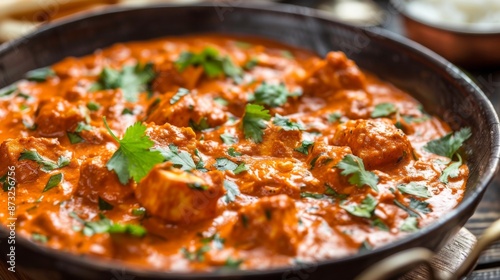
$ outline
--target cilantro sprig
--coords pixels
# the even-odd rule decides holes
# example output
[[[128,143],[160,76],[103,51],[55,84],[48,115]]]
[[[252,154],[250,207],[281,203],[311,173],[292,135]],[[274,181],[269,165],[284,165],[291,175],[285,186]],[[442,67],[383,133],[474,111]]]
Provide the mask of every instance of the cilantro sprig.
[[[120,183],[124,185],[128,183],[131,177],[137,182],[138,182],[149,173],[149,172],[155,165],[164,161],[162,154],[156,150],[151,150],[154,144],[154,142],[145,134],[146,126],[138,122],[127,128],[126,132],[121,140],[116,137],[109,127],[105,117],[103,117],[104,123],[109,133],[120,145],[119,149],[116,151],[106,165],[109,171],[114,170],[118,177]]]
[[[138,98],[139,93],[147,91],[150,84],[155,77],[155,74],[152,63],[148,63],[144,65],[139,63],[133,66],[125,66],[120,71],[107,67],[102,70],[97,83],[93,84],[90,91],[109,89],[116,89],[121,88],[123,92],[125,100],[132,102],[136,102]]]
[[[243,117],[242,124],[244,134],[246,139],[251,138],[254,142],[258,143],[262,142],[262,138],[264,133],[263,130],[268,126],[264,121],[270,120],[271,116],[268,111],[262,106],[254,104],[247,104],[245,109],[245,113]]]
[[[341,175],[346,176],[350,176],[348,180],[350,184],[360,187],[367,185],[374,190],[378,192],[377,184],[379,179],[377,175],[372,172],[366,170],[362,159],[352,154],[348,154],[335,166],[342,170]]]

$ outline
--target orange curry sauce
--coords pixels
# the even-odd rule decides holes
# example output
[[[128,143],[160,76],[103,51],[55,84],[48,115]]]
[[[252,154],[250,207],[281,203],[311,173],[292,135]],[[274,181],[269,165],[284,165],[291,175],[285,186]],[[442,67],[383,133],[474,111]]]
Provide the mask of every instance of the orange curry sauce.
[[[406,93],[362,71],[341,52],[331,52],[323,59],[313,53],[262,39],[216,35],[202,35],[118,44],[82,58],[67,58],[51,67],[53,71],[46,79],[18,81],[16,90],[0,99],[0,177],[7,174],[10,168],[15,169],[17,232],[46,246],[69,252],[118,260],[135,265],[163,270],[182,271],[214,270],[226,266],[238,269],[260,269],[290,265],[297,261],[308,262],[342,257],[385,244],[428,225],[453,208],[462,199],[469,170],[463,163],[457,176],[444,183],[439,179],[450,159],[423,150],[425,144],[450,132],[449,126],[437,118],[426,114],[418,102]],[[127,128],[138,121],[147,127],[143,140],[151,140],[152,149],[162,149],[174,157],[149,169],[137,183],[133,178],[123,185],[108,162],[120,146],[105,127],[103,116],[118,139],[122,138]],[[124,88],[107,89],[97,85],[104,68],[117,70],[107,76],[118,73],[126,66],[144,65],[151,62],[154,74],[133,102],[126,101]],[[193,63],[182,68],[178,61],[182,55],[197,55],[208,49],[215,52],[215,68],[230,66],[238,70],[234,76],[230,70],[210,72],[212,66]],[[262,132],[262,139],[245,132],[243,117],[249,103],[262,105],[258,110],[269,110],[270,119],[258,119],[253,129]],[[350,156],[362,174],[375,182],[374,187],[359,181],[359,173],[343,175],[339,164]],[[8,191],[0,192],[0,222],[7,224]],[[401,188],[418,185],[421,195],[407,194]],[[26,152],[36,152],[41,159],[26,158]],[[110,224],[121,225],[121,230],[109,231]]]

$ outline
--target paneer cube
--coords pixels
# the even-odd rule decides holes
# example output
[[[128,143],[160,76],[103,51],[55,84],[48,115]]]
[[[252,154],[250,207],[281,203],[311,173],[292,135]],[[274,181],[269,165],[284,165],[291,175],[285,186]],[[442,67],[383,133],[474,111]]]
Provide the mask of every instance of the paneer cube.
[[[398,129],[389,119],[375,119],[373,120],[363,120],[349,121],[344,124],[337,130],[334,138],[332,139],[331,144],[342,146],[349,146],[354,154],[362,159],[367,169],[372,169],[383,168],[389,166],[394,166],[400,163],[409,161],[412,156],[412,147],[409,140],[402,130]]]
[[[153,110],[147,119],[148,122],[152,122],[158,125],[162,125],[168,123],[180,127],[188,127],[190,126],[198,130],[215,127],[224,124],[227,120],[227,116],[221,105],[217,104],[211,97],[204,96],[199,96],[194,99],[191,95],[193,93],[183,96],[172,105],[171,99],[173,95],[169,94],[164,95],[163,100],[159,103],[158,107]]]
[[[306,95],[321,97],[328,97],[340,90],[351,89],[364,89],[366,81],[363,73],[353,61],[348,59],[344,53],[340,52],[329,52],[324,60],[318,61],[303,83],[304,93]]]
[[[38,178],[40,173],[42,173],[40,164],[33,160],[24,159],[19,161],[22,151],[35,151],[43,158],[55,163],[63,156],[68,159],[71,159],[71,152],[66,151],[59,143],[57,139],[40,138],[30,137],[26,137],[24,138],[9,139],[0,144],[0,177],[8,172],[8,166],[14,166],[16,171],[15,176],[18,183],[22,183],[33,182]]]
[[[238,211],[238,219],[233,228],[231,234],[231,242],[233,242],[243,249],[250,249],[261,246],[273,252],[286,255],[295,255],[300,240],[300,235],[298,231],[299,220],[294,200],[286,195],[276,195],[278,196],[265,197],[260,199],[254,203],[243,207]]]
[[[86,198],[94,203],[98,203],[99,197],[110,203],[122,203],[129,196],[133,196],[133,190],[130,185],[124,186],[120,183],[114,171],[109,171],[106,164],[112,155],[110,153],[104,154],[88,159],[82,163],[80,170],[80,176],[76,193],[76,195]]]
[[[45,137],[64,137],[67,131],[73,131],[76,127],[78,123],[85,120],[84,112],[85,108],[81,109],[65,100],[60,98],[52,98],[52,99],[41,101],[38,110],[38,112],[35,118],[35,123],[37,126],[37,131],[40,136]]]
[[[224,193],[223,186],[223,174],[219,171],[213,171],[205,173],[197,171],[187,172],[174,168],[172,164],[167,162],[161,165],[156,166],[138,185],[135,191],[136,196],[139,201],[147,210],[152,215],[163,219],[168,222],[180,224],[186,224],[195,223],[215,217],[217,213],[217,201]]]

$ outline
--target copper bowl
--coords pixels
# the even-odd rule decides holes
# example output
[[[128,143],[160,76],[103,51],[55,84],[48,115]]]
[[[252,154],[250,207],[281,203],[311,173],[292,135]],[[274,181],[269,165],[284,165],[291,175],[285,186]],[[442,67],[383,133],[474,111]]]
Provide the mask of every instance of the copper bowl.
[[[461,66],[473,68],[488,67],[496,67],[500,66],[500,28],[493,31],[486,31],[476,30],[472,28],[459,28],[454,26],[433,24],[419,19],[408,13],[407,8],[408,0],[391,0],[392,3],[401,14],[406,31],[408,37],[426,46],[450,61]]]

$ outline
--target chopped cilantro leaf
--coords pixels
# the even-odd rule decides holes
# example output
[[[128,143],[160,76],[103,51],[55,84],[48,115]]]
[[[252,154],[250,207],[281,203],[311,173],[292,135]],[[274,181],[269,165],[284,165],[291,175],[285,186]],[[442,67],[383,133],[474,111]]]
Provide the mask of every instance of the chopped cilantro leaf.
[[[76,127],[75,132],[77,133],[81,132],[85,130],[87,131],[91,131],[93,128],[92,126],[83,122],[79,122]]]
[[[41,68],[29,71],[26,75],[26,79],[30,81],[38,82],[42,82],[46,81],[49,77],[53,77],[57,74],[49,67],[43,67],[45,68]]]
[[[223,57],[220,56],[218,50],[211,47],[207,47],[199,53],[183,52],[176,61],[175,64],[178,70],[182,72],[189,66],[193,66],[196,67],[201,66],[206,74],[209,78],[214,78],[219,76],[224,75],[231,78],[237,82],[241,80],[241,76],[243,73],[242,69],[234,64],[231,59],[227,56]]]
[[[31,99],[31,96],[27,94],[21,92],[17,94],[17,97],[23,98],[23,99],[27,100]]]
[[[202,131],[210,128],[207,117],[202,117],[199,121],[198,123],[195,122],[191,119],[189,120],[189,124],[191,128],[196,131]]]
[[[35,123],[33,123],[24,119],[22,121],[23,125],[27,128],[26,129],[33,131],[37,129],[37,124]]]
[[[58,161],[57,163],[50,160],[39,155],[37,151],[31,150],[24,150],[20,155],[19,160],[18,158],[19,161],[24,160],[30,160],[34,161],[40,165],[42,171],[47,172],[57,169],[62,168],[70,164],[70,159],[67,158],[63,156],[59,157]]]
[[[215,97],[214,100],[216,103],[222,106],[228,106],[229,104],[229,102],[225,99],[221,97]]]
[[[106,210],[112,210],[114,208],[112,204],[109,203],[105,200],[100,197],[98,197],[98,202],[99,210],[103,211]]]
[[[224,199],[226,203],[233,202],[235,201],[237,195],[238,196],[241,194],[239,188],[237,184],[232,181],[226,180],[224,180],[223,185],[224,189],[226,190],[226,194],[224,195]]]
[[[17,91],[18,91],[18,87],[15,85],[13,85],[0,89],[0,97],[3,97],[8,96],[12,94]]]
[[[378,203],[378,202],[374,197],[369,194],[368,194],[363,201],[359,204],[341,205],[341,207],[349,213],[355,216],[366,218],[371,218],[372,215]]]
[[[252,47],[252,44],[246,42],[240,41],[235,41],[234,44],[236,46],[239,48],[244,49],[248,49]]]
[[[238,142],[238,138],[234,136],[233,135],[228,133],[223,133],[225,134],[221,134],[220,137],[224,144],[229,145],[236,144]]]
[[[301,192],[300,195],[301,198],[305,198],[320,199],[326,198],[328,197],[323,194],[319,193],[304,192]]]
[[[294,150],[303,154],[308,155],[309,153],[309,148],[313,146],[314,142],[315,141],[311,141],[305,140],[301,142],[301,146],[298,147],[294,149]]]
[[[233,157],[238,157],[242,155],[242,153],[236,151],[234,147],[230,147],[227,152],[228,154],[229,155]]]
[[[43,244],[48,242],[48,237],[42,234],[38,233],[33,233],[31,237],[33,241],[38,242]]]
[[[169,103],[172,105],[179,101],[182,97],[190,93],[191,92],[187,89],[183,88],[179,88],[175,95],[170,99]]]
[[[419,212],[425,214],[432,212],[432,210],[428,207],[429,205],[429,203],[422,201],[419,200],[414,198],[410,198],[410,202],[409,206],[410,208]]]
[[[259,61],[257,58],[254,57],[252,58],[246,62],[244,66],[242,67],[246,70],[250,70],[254,68],[254,67],[258,65]]]
[[[395,199],[394,202],[395,205],[408,213],[408,215],[412,217],[416,217],[420,216],[420,214],[414,210],[406,206],[402,203]]]
[[[7,182],[8,177],[6,173],[5,175],[1,176],[0,179],[0,185],[2,185],[2,188],[4,192],[7,192],[9,189],[9,184]]]
[[[243,262],[243,260],[239,259],[233,259],[232,257],[228,257],[225,262],[224,265],[225,268],[236,269],[238,269],[241,265]]]
[[[271,119],[271,117],[268,110],[263,107],[259,105],[251,104],[247,104],[245,109],[245,113],[242,121],[243,131],[246,139],[251,138],[254,142],[258,143],[262,142],[263,131],[268,125],[263,121]]]
[[[90,102],[87,103],[86,106],[90,111],[96,111],[100,109],[101,105],[98,103],[90,101]]]
[[[146,230],[143,226],[134,224],[111,224],[108,230],[108,233],[113,234],[127,234],[131,235],[135,237],[143,237],[147,232]]]
[[[459,174],[459,169],[462,164],[462,159],[460,155],[458,153],[457,155],[459,159],[459,160],[455,162],[453,162],[444,169],[439,179],[440,181],[441,182],[447,184],[448,182],[448,178],[456,178]]]
[[[219,250],[223,249],[225,241],[225,239],[220,237],[219,233],[216,233],[211,236],[206,238],[202,238],[201,241],[203,244],[207,244],[211,242],[214,246],[215,247]]]
[[[372,226],[379,228],[381,230],[388,232],[389,230],[389,228],[381,219],[377,218],[372,221]]]
[[[255,90],[253,98],[255,103],[259,104],[263,104],[267,105],[271,107],[278,107],[283,105],[287,102],[287,98],[291,95],[283,82],[278,85],[274,84],[269,84],[264,82]]]
[[[464,142],[471,137],[471,129],[467,127],[454,133],[450,133],[446,135],[441,138],[428,142],[423,148],[428,152],[447,157],[452,159]]]
[[[371,113],[371,117],[374,118],[387,117],[397,112],[397,109],[394,104],[390,103],[382,103],[377,105],[376,105],[373,112]]]
[[[237,167],[238,169],[238,164],[237,164],[226,158],[218,158],[217,157],[216,162],[214,165],[218,170],[223,171],[227,170],[234,171]]]
[[[128,115],[126,114],[130,115],[134,115],[134,114],[133,110],[132,110],[128,108],[124,108],[121,113],[121,115]]]
[[[412,217],[410,216],[404,221],[400,228],[401,231],[408,232],[413,232],[418,230],[418,222],[417,217]]]
[[[401,184],[398,186],[398,190],[403,193],[409,194],[425,198],[429,198],[432,196],[431,195],[427,187],[427,186],[413,182],[412,182],[408,184]]]
[[[273,121],[273,124],[282,127],[285,131],[298,130],[304,130],[304,126],[300,123],[293,122],[289,119],[281,116],[282,115],[276,114]]]
[[[348,154],[336,165],[337,168],[342,169],[341,175],[345,176],[352,175],[348,178],[349,183],[353,184],[359,187],[363,187],[364,185],[368,185],[373,189],[378,192],[377,184],[379,179],[377,175],[372,172],[365,170],[365,168],[362,159],[354,155]]]
[[[248,167],[244,164],[246,163],[240,163],[233,171],[233,173],[237,175],[238,174],[239,174],[248,170]]]
[[[89,89],[92,91],[110,89],[116,89],[121,88],[123,92],[125,100],[132,102],[137,101],[139,93],[147,91],[150,83],[151,83],[155,76],[152,63],[148,63],[144,65],[138,64],[134,66],[124,66],[121,71],[115,70],[107,67],[103,69],[99,77],[99,80]]]
[[[63,174],[61,173],[56,173],[58,174],[51,175],[45,187],[42,192],[44,192],[48,191],[53,188],[59,185],[61,182],[63,178]]]
[[[405,122],[409,124],[416,123],[421,123],[430,119],[428,115],[425,115],[421,117],[417,117],[405,115],[402,116],[402,117]]]
[[[198,162],[196,164],[196,169],[202,172],[206,172],[205,164],[201,155],[198,150],[199,149],[195,149],[195,156],[198,157]]]
[[[139,207],[141,208],[132,209],[132,215],[137,216],[144,216],[146,213],[146,209],[143,207]]]
[[[295,58],[292,52],[288,50],[283,50],[282,49],[281,54],[284,58],[290,59],[294,59]]]
[[[190,261],[203,262],[204,260],[204,256],[206,252],[210,251],[210,246],[207,244],[206,244],[193,252],[191,252],[185,248],[186,247],[181,248],[181,252],[186,259]]]
[[[145,228],[139,225],[131,224],[116,224],[107,218],[103,214],[99,214],[99,220],[95,221],[86,221],[79,217],[75,212],[72,212],[68,215],[73,218],[83,225],[83,234],[87,236],[91,236],[95,234],[104,233],[117,234],[115,233],[129,234],[136,237],[143,237],[147,232]]]
[[[79,143],[84,142],[84,140],[78,133],[72,132],[67,132],[67,135],[69,140],[71,144],[75,144]]]
[[[193,160],[191,155],[187,152],[183,151],[179,152],[177,147],[175,145],[171,144],[170,144],[168,150],[163,148],[158,148],[158,151],[160,151],[165,160],[173,163],[175,167],[179,168],[185,171],[188,171],[196,169],[197,167]]]
[[[187,184],[189,188],[196,190],[203,191],[208,189],[209,187],[200,183],[196,182],[194,183],[189,183]]]
[[[109,133],[120,145],[119,149],[116,151],[106,165],[108,170],[114,170],[121,184],[126,185],[132,177],[137,182],[138,182],[149,173],[150,170],[157,164],[163,162],[163,157],[160,151],[150,149],[154,146],[154,142],[145,134],[146,126],[138,122],[133,125],[128,127],[122,139],[118,139],[112,132],[107,123],[105,117],[103,117],[104,123]]]
[[[336,123],[337,122],[342,118],[342,114],[339,112],[335,112],[328,115],[328,122],[332,123]]]
[[[326,195],[334,197],[342,200],[348,197],[350,195],[346,194],[341,194],[334,190],[329,184],[325,183],[325,189],[326,187],[325,193]]]
[[[368,241],[367,242],[366,240],[362,242],[358,250],[359,253],[363,253],[368,252],[373,250],[373,248]]]

